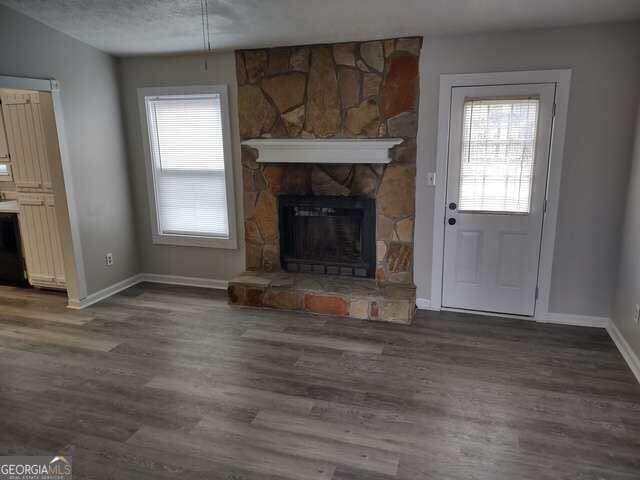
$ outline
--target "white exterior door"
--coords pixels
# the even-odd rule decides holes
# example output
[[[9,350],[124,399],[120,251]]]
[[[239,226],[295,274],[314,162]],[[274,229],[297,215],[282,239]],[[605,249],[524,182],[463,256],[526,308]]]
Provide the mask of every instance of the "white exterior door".
[[[447,181],[442,307],[532,316],[534,312],[552,128],[555,84],[523,84],[491,86],[457,87],[452,88]]]

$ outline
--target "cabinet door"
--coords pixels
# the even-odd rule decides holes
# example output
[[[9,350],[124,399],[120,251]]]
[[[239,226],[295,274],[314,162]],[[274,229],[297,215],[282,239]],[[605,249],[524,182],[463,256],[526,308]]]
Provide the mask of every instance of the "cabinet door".
[[[7,139],[9,153],[12,160],[12,168],[15,185],[19,190],[36,191],[51,191],[52,186],[41,115],[39,96],[37,92],[3,91],[0,95]]]
[[[32,285],[59,288],[63,288],[66,283],[62,258],[62,254],[57,225],[53,196],[49,194],[30,194],[20,193],[19,198],[20,215],[19,222],[29,280]]]

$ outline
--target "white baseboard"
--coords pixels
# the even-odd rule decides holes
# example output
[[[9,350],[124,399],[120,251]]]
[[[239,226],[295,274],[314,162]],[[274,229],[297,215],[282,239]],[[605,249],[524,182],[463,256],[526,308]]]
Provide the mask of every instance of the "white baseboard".
[[[146,273],[142,273],[140,281],[147,282],[173,285],[190,286],[215,289],[227,289],[228,285],[228,281],[224,280],[198,277],[191,277],[170,275]]]
[[[82,309],[116,294],[141,282],[145,282],[174,285],[189,286],[216,289],[226,289],[228,284],[226,280],[168,275],[146,273],[142,273],[130,277],[117,283],[91,294],[84,298],[79,300],[75,299],[69,299],[67,307],[73,309]]]
[[[611,338],[623,357],[640,384],[640,360],[633,350],[631,348],[613,321],[610,320],[606,328]]]
[[[96,303],[120,292],[138,283],[140,283],[142,275],[138,274],[116,283],[110,286],[89,295],[82,299],[69,299],[68,308],[75,309],[82,309]]]
[[[449,311],[507,318],[519,319],[547,323],[591,327],[607,328],[609,322],[609,318],[568,314],[554,313],[548,313],[531,317],[495,313],[466,311],[465,310],[448,308],[444,309],[436,306],[432,306],[429,299],[421,298],[416,298],[416,304],[417,308],[422,310],[441,311],[445,310]]]
[[[579,315],[556,313],[548,313],[539,317],[536,316],[535,320],[542,323],[550,323],[568,325],[589,327],[606,328],[609,324],[609,317],[602,317]]]

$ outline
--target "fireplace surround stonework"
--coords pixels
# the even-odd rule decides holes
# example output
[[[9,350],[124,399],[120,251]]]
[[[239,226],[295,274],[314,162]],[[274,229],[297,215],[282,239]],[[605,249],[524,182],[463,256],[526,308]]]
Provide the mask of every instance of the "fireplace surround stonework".
[[[247,272],[230,283],[229,294],[232,303],[270,306],[385,320],[381,314],[388,292],[394,293],[386,299],[389,305],[401,298],[406,315],[398,315],[397,308],[388,320],[409,322],[413,316],[415,289],[413,282],[413,238],[415,210],[416,133],[418,121],[419,57],[422,41],[419,36],[375,41],[237,51],[236,55],[239,123],[241,139],[363,139],[402,138],[402,142],[390,150],[391,161],[387,164],[310,164],[258,163],[258,150],[247,145],[242,146],[244,222]],[[336,301],[334,292],[327,296],[329,306],[317,304],[322,300],[305,301],[306,289],[298,289],[301,277],[293,280],[281,269],[279,245],[278,195],[352,196],[374,199],[376,207],[375,256],[375,279],[366,298],[372,303],[365,308],[360,301],[358,315],[348,309],[354,295],[343,288],[343,295]],[[313,295],[321,298],[327,277],[314,282]],[[263,301],[274,296],[270,290],[274,281],[285,301]],[[358,280],[360,294],[366,280]],[[337,303],[346,307],[333,309]],[[345,280],[336,281],[346,286]]]

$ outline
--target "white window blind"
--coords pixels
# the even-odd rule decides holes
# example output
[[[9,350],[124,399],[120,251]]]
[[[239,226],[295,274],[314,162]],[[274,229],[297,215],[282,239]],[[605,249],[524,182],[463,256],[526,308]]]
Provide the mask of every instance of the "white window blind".
[[[221,96],[217,94],[202,95],[178,95],[147,97],[146,102],[154,176],[158,225],[161,235],[176,235],[229,238],[229,224],[225,175],[225,156],[221,103]]]
[[[535,99],[465,100],[463,119],[463,143],[460,176],[459,211],[482,211],[512,213],[530,213],[531,190],[535,152],[539,99]]]

